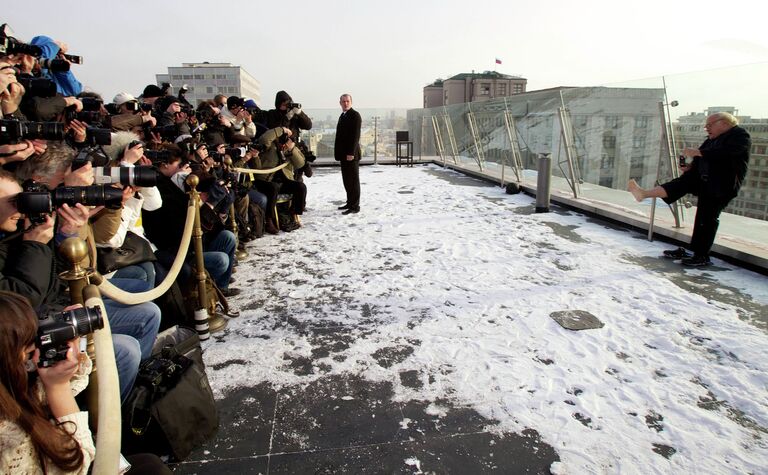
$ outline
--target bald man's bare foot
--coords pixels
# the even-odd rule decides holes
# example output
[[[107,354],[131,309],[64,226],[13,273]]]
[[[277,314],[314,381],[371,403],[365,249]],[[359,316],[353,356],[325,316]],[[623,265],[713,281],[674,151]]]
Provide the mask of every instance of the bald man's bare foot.
[[[646,198],[645,190],[641,188],[638,184],[635,179],[630,179],[627,186],[627,190],[632,194],[635,199],[639,202]]]

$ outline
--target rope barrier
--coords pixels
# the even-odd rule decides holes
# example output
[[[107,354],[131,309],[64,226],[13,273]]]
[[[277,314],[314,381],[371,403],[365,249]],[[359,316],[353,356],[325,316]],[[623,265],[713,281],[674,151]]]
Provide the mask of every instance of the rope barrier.
[[[92,474],[118,474],[121,442],[121,415],[119,385],[111,331],[108,316],[99,292],[95,286],[90,285],[85,288],[84,294],[86,307],[99,307],[102,313],[104,324],[103,328],[93,333],[93,340],[95,347],[96,361],[95,366],[98,370],[98,383],[97,387],[98,401],[98,414],[96,446],[96,453],[92,467]]]
[[[191,199],[187,211],[185,226],[178,252],[172,265],[167,275],[161,284],[148,291],[139,293],[132,293],[124,291],[110,283],[107,279],[103,279],[99,285],[99,289],[103,294],[119,303],[127,305],[134,305],[155,300],[164,294],[171,286],[177,278],[186,258],[188,249],[191,239],[193,230],[195,211],[195,205]]]
[[[288,165],[288,162],[284,162],[284,163],[276,167],[269,169],[260,169],[238,168],[234,168],[233,171],[241,173],[252,174],[268,174],[273,173],[280,170]]]

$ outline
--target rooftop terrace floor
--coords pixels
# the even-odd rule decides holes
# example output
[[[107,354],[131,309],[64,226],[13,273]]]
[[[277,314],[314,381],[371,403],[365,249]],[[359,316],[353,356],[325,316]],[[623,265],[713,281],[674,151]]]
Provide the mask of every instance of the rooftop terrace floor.
[[[534,200],[527,195],[505,195],[502,189],[432,164],[407,168],[371,166],[361,168],[363,197],[360,214],[343,216],[336,210],[344,196],[338,169],[318,169],[308,183],[308,211],[299,230],[253,241],[235,276],[243,293],[231,301],[243,314],[204,345],[209,377],[221,411],[219,435],[174,468],[177,473],[718,473],[760,473],[768,464],[768,278],[715,259],[715,266],[692,270],[658,257],[666,246],[643,236],[555,206],[552,213],[534,214]],[[550,317],[554,312],[579,309],[597,317],[604,326],[593,330],[567,331]]]

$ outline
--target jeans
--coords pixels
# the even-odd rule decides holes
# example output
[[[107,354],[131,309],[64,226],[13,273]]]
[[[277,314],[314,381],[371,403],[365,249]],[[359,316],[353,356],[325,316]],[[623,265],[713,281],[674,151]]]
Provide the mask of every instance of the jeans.
[[[225,230],[221,230],[216,237],[204,245],[204,264],[217,286],[221,289],[227,289],[235,260],[234,254],[236,249],[236,240],[234,235],[231,231]]]
[[[141,350],[138,341],[134,338],[130,336],[119,334],[112,335],[117,370],[120,388],[120,394],[121,402],[124,402],[130,393],[136,378],[141,358]]]
[[[248,195],[249,199],[252,203],[256,204],[264,210],[266,210],[267,204],[267,196],[263,193],[262,193],[255,189],[248,190]]]
[[[116,271],[112,278],[127,279],[138,279],[149,283],[150,285],[149,289],[155,288],[155,281],[156,273],[154,263],[146,261],[141,263],[122,268]]]
[[[128,396],[135,380],[140,362],[150,357],[160,324],[161,312],[155,303],[149,302],[136,305],[124,305],[104,297],[103,302],[107,313],[115,347],[115,354],[121,391],[121,396],[123,400]],[[148,285],[146,282],[129,279],[122,279],[123,290],[132,291],[131,283],[137,287]]]

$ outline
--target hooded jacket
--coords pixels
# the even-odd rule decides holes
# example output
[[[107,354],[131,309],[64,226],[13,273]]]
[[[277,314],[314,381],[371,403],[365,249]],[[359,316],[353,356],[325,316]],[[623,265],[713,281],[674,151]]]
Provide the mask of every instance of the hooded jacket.
[[[82,92],[82,84],[75,77],[71,71],[59,72],[52,72],[43,68],[43,75],[54,81],[57,86],[57,92],[66,97],[72,96],[76,96]],[[41,57],[47,59],[54,59],[60,51],[59,47],[52,38],[45,36],[35,36],[30,43],[31,44],[40,47],[42,51]]]
[[[280,105],[287,101],[292,102],[294,101],[286,91],[280,91],[276,94],[275,101],[275,108],[270,110],[266,114],[266,128],[271,129],[278,127],[284,127],[289,128],[292,132],[294,139],[299,136],[299,130],[310,130],[312,127],[312,120],[302,111],[294,114],[292,110],[284,111],[279,109]]]

